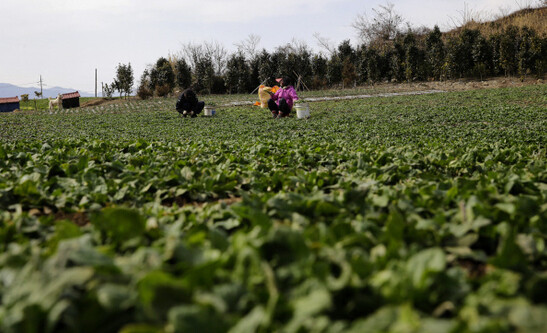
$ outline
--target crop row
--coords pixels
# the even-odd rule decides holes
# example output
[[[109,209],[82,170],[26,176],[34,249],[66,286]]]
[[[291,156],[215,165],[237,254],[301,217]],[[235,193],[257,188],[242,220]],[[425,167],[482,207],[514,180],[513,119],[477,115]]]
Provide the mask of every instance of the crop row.
[[[3,116],[0,149],[0,325],[3,331],[162,332],[206,331],[211,332],[303,331],[316,332],[539,332],[546,326],[547,252],[547,182],[545,86],[420,96],[311,103],[311,119],[271,119],[266,111],[246,106],[221,108],[216,117],[181,118],[169,107],[170,101],[136,103],[140,107],[120,106],[120,113],[90,112],[86,108],[74,114],[22,114]]]

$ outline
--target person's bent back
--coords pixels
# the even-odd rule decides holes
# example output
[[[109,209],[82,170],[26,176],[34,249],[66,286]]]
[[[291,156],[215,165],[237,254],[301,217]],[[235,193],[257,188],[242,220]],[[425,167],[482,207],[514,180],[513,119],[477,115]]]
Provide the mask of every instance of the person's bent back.
[[[184,90],[178,99],[176,105],[176,110],[185,117],[188,115],[192,117],[196,117],[203,109],[205,104],[203,101],[199,101],[195,93],[192,89],[188,88],[188,89]]]

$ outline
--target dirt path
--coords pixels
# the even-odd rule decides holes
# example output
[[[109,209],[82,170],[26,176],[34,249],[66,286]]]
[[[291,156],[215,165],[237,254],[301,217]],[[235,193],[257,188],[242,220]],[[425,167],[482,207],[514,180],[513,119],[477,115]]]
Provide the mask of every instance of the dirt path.
[[[382,93],[361,94],[342,96],[328,96],[303,98],[302,100],[306,102],[337,100],[359,99],[377,97],[386,97],[412,95],[418,95],[470,90],[502,88],[507,87],[518,87],[530,85],[545,84],[544,79],[530,78],[522,79],[515,77],[500,77],[486,79],[482,81],[466,79],[457,80],[407,83],[380,83],[373,86],[373,90],[386,91]],[[254,102],[246,101],[234,102],[219,105],[221,107],[252,105]]]
[[[370,87],[370,91],[382,91],[381,93],[359,94],[343,96],[327,96],[303,98],[303,101],[312,102],[318,101],[341,100],[356,99],[376,97],[385,97],[429,94],[480,89],[487,89],[509,87],[516,87],[539,84],[545,84],[543,79],[531,78],[522,79],[515,77],[500,77],[486,79],[482,81],[466,79],[456,80],[408,83],[377,83]],[[82,107],[86,107],[121,103],[124,101],[116,100],[96,99],[98,100],[92,100],[82,104]],[[237,101],[219,105],[218,107],[225,107],[253,105],[255,101]]]
[[[417,95],[431,94],[438,93],[442,93],[447,91],[439,90],[426,90],[424,91],[415,91],[397,92],[389,93],[367,94],[354,95],[342,96],[332,96],[318,97],[302,98],[301,101],[304,102],[328,101],[333,100],[344,100],[359,99],[377,97],[390,97],[394,96]],[[227,107],[238,106],[253,105],[255,102],[247,101],[238,101],[219,105],[219,107]]]
[[[355,95],[345,96],[323,97],[306,98],[302,100],[311,102],[318,101],[341,100],[357,99],[377,97],[390,97],[394,96],[417,95],[422,95],[427,94],[442,93],[447,91],[441,90],[427,90],[423,91],[415,91],[399,92],[387,93],[369,94]]]

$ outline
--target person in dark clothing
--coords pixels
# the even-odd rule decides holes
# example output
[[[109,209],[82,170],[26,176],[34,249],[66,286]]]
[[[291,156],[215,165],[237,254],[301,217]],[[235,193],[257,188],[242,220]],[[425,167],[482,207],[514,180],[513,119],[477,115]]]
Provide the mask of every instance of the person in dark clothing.
[[[176,103],[176,110],[185,117],[188,115],[192,117],[196,117],[203,109],[205,104],[203,101],[199,101],[195,93],[192,89],[189,88],[184,90],[178,99]]]

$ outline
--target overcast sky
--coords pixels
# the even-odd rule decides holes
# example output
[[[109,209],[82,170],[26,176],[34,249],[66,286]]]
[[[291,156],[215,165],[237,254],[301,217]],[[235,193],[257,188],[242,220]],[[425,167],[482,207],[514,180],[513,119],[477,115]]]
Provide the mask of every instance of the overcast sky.
[[[230,53],[236,50],[235,44],[240,43],[252,34],[260,37],[259,48],[270,51],[293,40],[305,42],[314,50],[320,50],[314,35],[318,35],[336,45],[349,38],[353,45],[357,45],[356,32],[351,26],[358,14],[366,13],[368,18],[373,16],[373,9],[388,2],[372,0],[283,0],[271,1],[227,0],[0,0],[0,83],[9,83],[26,87],[37,86],[40,74],[46,87],[58,86],[93,93],[95,89],[95,69],[98,69],[98,88],[100,92],[101,82],[112,83],[117,65],[132,63],[136,84],[147,65],[153,64],[160,57],[178,53],[188,43],[218,42]],[[424,26],[432,28],[436,23],[443,31],[453,27],[455,22],[461,21],[464,12],[485,16],[492,16],[514,11],[525,5],[538,3],[533,0],[391,0],[394,10],[413,26]]]

